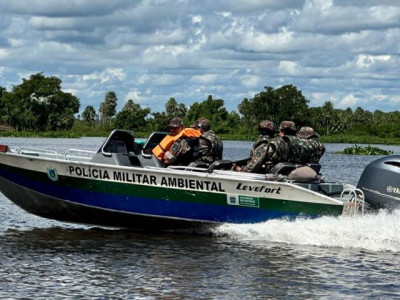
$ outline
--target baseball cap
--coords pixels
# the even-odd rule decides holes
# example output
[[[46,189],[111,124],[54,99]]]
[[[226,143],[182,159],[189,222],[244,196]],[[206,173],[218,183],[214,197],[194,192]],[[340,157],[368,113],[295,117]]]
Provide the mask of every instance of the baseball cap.
[[[168,126],[169,127],[177,127],[184,126],[184,124],[182,120],[180,118],[176,117],[177,118],[173,118],[170,122]]]
[[[276,131],[276,125],[271,121],[267,120],[263,120],[259,123],[258,128],[259,129],[266,129],[272,131]]]
[[[204,118],[199,118],[189,127],[194,128],[201,128],[206,131],[210,129],[210,121],[208,119]]]
[[[312,127],[306,126],[304,126],[300,128],[296,135],[301,138],[305,138],[305,139],[313,137],[318,137],[319,135],[319,134],[315,132],[315,131]]]
[[[279,126],[279,130],[287,130],[285,129],[296,131],[296,127],[294,122],[292,121],[282,121]]]

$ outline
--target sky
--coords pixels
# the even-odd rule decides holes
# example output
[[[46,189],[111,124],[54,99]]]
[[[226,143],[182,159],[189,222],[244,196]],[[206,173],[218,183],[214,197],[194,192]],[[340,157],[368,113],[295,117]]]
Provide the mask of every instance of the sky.
[[[97,109],[108,91],[114,91],[118,99],[118,112],[129,99],[154,112],[164,111],[166,102],[172,97],[189,108],[192,103],[205,101],[210,94],[215,99],[223,99],[228,111],[238,110],[238,105],[245,98],[252,98],[267,86],[277,88],[289,84],[296,86],[309,101],[309,107],[321,106],[329,100],[339,109],[361,107],[372,112],[378,110],[386,112],[399,110],[400,101],[400,0],[201,0],[91,0],[0,0],[0,86],[9,89],[41,71],[46,77],[55,76],[62,80],[62,90],[78,97],[81,104],[80,113],[90,104]]]

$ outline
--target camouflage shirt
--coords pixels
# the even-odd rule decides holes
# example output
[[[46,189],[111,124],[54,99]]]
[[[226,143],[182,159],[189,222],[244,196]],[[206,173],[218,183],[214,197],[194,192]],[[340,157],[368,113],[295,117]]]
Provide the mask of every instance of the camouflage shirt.
[[[316,138],[307,139],[294,136],[287,136],[283,137],[288,144],[290,149],[289,154],[288,161],[294,164],[304,165],[308,163],[318,163],[320,158],[321,158],[325,151],[325,148],[323,144],[319,142]]]
[[[215,161],[223,159],[222,158],[223,148],[223,144],[219,137],[211,130],[207,130],[209,131],[204,132],[202,136],[200,137],[199,142],[199,156],[198,160],[208,163],[211,163]]]
[[[320,142],[319,142],[317,138],[308,138],[307,140],[309,144],[310,144],[313,151],[312,152],[309,159],[309,162],[314,163],[318,163],[320,159],[323,155],[325,152],[325,146]]]
[[[268,135],[259,135],[259,136],[255,143],[254,143],[250,152],[250,158],[253,157],[254,153],[254,150],[263,144],[266,144],[270,138]]]
[[[243,172],[248,172],[264,174],[268,172],[273,166],[279,162],[283,161],[287,161],[288,157],[289,150],[288,145],[281,137],[275,137],[273,138],[269,138],[267,143],[260,143],[259,146],[253,149],[253,154],[247,163],[242,169]]]
[[[262,174],[268,173],[271,168],[280,162],[290,162],[294,164],[304,165],[307,163],[318,163],[325,150],[325,146],[315,138],[306,139],[293,136],[285,136],[283,137],[276,137],[262,140],[260,138],[255,144],[256,147],[251,151],[251,157],[247,162],[247,163],[242,169],[243,172],[261,173]]]
[[[195,138],[180,138],[172,144],[171,148],[165,153],[164,157],[170,160],[170,165],[187,165],[191,162],[196,160],[199,153],[199,139]]]

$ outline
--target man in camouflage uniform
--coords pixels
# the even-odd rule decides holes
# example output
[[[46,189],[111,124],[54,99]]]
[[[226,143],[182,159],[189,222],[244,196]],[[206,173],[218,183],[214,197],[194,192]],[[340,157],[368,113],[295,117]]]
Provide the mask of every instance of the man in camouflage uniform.
[[[278,162],[289,162],[295,164],[299,164],[304,160],[307,155],[308,151],[300,145],[300,139],[296,137],[296,126],[294,122],[286,120],[281,122],[279,126],[279,135],[286,144],[286,149],[287,151],[285,156],[285,160],[281,160]]]
[[[263,144],[267,143],[269,139],[273,138],[276,135],[277,131],[276,125],[272,122],[268,120],[261,120],[258,126],[258,130],[259,134],[258,138],[254,144],[250,152],[250,158],[252,158],[254,154],[254,150],[260,146],[262,144]]]
[[[174,142],[169,150],[165,152],[164,156],[163,161],[165,165],[187,165],[191,162],[197,160],[199,152],[199,138],[186,138],[180,138]],[[183,121],[179,118],[173,118],[170,122],[168,127],[172,136],[179,134],[185,127]]]
[[[267,139],[266,140],[267,142],[254,149],[252,158],[247,163],[244,167],[233,166],[235,171],[259,173],[264,174],[269,172],[277,163],[284,162],[289,162],[298,165],[304,165],[311,162],[317,163],[325,150],[324,146],[316,139],[316,135],[313,129],[310,135],[310,129],[304,129],[298,132],[300,133],[296,137],[296,127],[294,122],[290,121],[281,121],[279,128],[279,136]]]
[[[299,165],[305,165],[308,163],[317,163],[325,150],[324,146],[316,139],[315,131],[310,127],[304,127],[296,133],[295,123],[291,121],[282,121],[279,128],[280,130],[280,135],[287,144],[289,149],[287,161],[294,164]]]
[[[282,121],[279,126],[279,135],[280,137],[287,136],[295,136],[297,131],[295,123],[292,121]]]
[[[199,130],[202,134],[199,140],[199,155],[198,160],[209,164],[215,161],[222,159],[223,149],[223,144],[221,140],[215,133],[215,132],[210,129],[211,125],[209,120],[205,118],[198,118],[195,122],[191,127]]]
[[[325,146],[320,142],[318,140],[319,135],[315,131],[312,127],[304,126],[299,129],[299,130],[296,135],[296,136],[300,138],[304,145],[304,147],[308,148],[309,154],[309,158],[308,156],[307,162],[312,163],[318,163],[320,159],[323,155],[325,151]]]
[[[287,161],[287,155],[289,152],[287,145],[282,138],[278,136],[274,137],[276,130],[275,124],[269,120],[265,120],[260,122],[259,126],[262,130],[259,132],[263,135],[256,141],[251,152],[251,157],[243,167],[236,165],[233,168],[234,171],[257,173],[264,174],[268,172],[276,163],[283,161]]]

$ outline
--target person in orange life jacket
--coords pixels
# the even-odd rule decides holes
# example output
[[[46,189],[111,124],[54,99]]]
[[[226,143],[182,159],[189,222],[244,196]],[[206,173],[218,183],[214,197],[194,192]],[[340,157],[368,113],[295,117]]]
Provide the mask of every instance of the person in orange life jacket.
[[[164,148],[165,152],[162,159],[165,165],[187,165],[191,162],[195,161],[199,154],[199,138],[201,135],[200,131],[192,128],[185,128],[183,121],[179,118],[173,118],[170,122],[168,127],[171,134],[166,137],[174,141],[170,147],[171,148]]]

